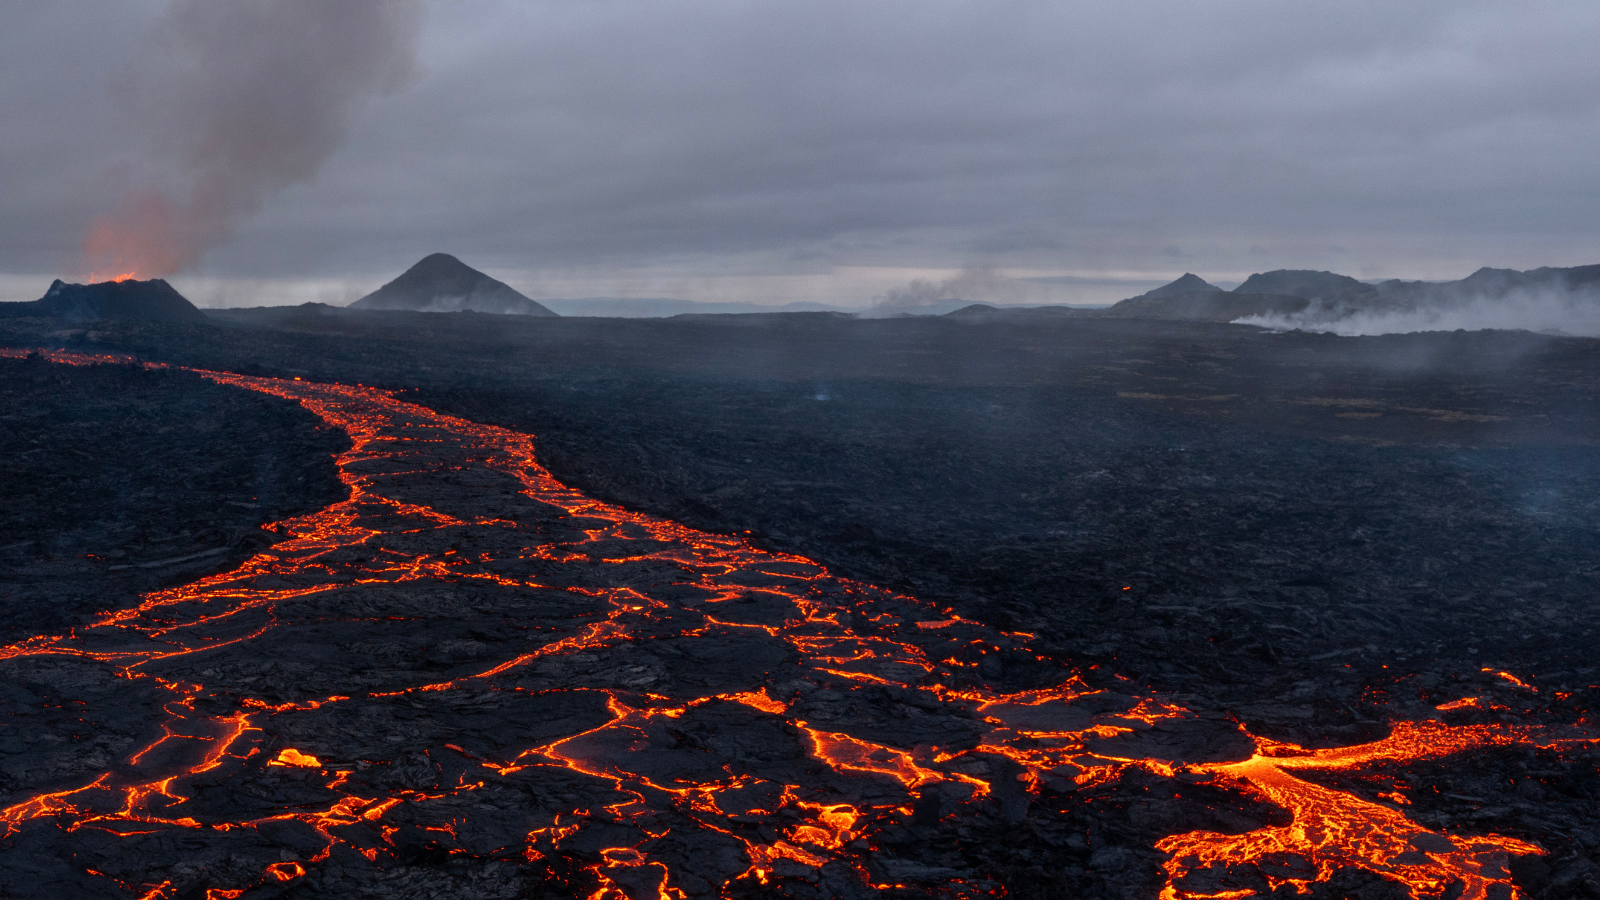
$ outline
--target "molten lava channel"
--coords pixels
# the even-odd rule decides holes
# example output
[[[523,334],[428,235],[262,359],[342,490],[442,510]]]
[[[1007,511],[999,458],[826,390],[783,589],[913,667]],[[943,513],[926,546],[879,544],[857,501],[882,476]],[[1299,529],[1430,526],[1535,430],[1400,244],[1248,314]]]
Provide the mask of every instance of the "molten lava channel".
[[[1296,774],[1428,759],[1493,745],[1554,746],[1587,738],[1527,728],[1399,722],[1383,741],[1319,751],[1254,738],[1255,753],[1237,761],[1193,763],[1116,752],[1117,738],[1196,717],[1166,697],[1086,704],[1109,699],[1063,667],[1055,688],[1005,693],[980,677],[977,662],[990,653],[1029,654],[1030,636],[997,631],[907,597],[830,574],[819,564],[598,502],[562,485],[536,463],[531,436],[441,415],[374,388],[201,372],[220,383],[292,399],[349,434],[354,446],[337,460],[350,499],[273,527],[288,538],[230,571],[155,593],[65,635],[39,635],[0,651],[9,678],[78,686],[86,696],[77,721],[96,722],[96,708],[141,711],[113,759],[62,757],[0,810],[7,839],[50,831],[81,871],[134,897],[226,896],[318,878],[324,867],[401,866],[432,854],[548,866],[549,877],[592,899],[728,896],[756,886],[847,898],[894,891],[953,897],[999,894],[1000,884],[925,867],[892,866],[876,839],[888,829],[977,811],[1016,822],[1043,785],[1098,785],[1130,772],[1213,784],[1285,809],[1289,824],[1236,834],[1193,832],[1164,838],[1166,899],[1246,897],[1289,885],[1301,892],[1350,866],[1393,880],[1416,897],[1514,897],[1507,857],[1543,851],[1518,838],[1433,832],[1391,807],[1312,783]],[[175,841],[220,861],[201,868],[161,861]],[[259,855],[265,839],[296,850],[269,861]],[[118,360],[57,352],[55,362],[86,364]],[[114,836],[119,853],[94,852]]]

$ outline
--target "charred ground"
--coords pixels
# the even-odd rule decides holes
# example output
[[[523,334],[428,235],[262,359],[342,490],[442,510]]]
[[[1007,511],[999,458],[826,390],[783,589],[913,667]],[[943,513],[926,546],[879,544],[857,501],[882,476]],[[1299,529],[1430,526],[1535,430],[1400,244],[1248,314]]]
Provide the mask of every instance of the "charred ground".
[[[1378,737],[1385,722],[1471,693],[1484,701],[1446,714],[1454,721],[1588,720],[1595,703],[1599,542],[1592,524],[1600,501],[1600,342],[1516,333],[1437,334],[1358,339],[1150,321],[908,319],[870,322],[815,315],[680,318],[664,321],[513,320],[475,315],[355,314],[314,307],[216,315],[221,327],[112,325],[75,333],[44,322],[8,321],[4,343],[113,350],[209,368],[391,386],[442,412],[531,431],[554,474],[591,493],[714,531],[737,532],[1006,628],[1037,632],[1059,657],[1190,698],[1192,709],[1242,719],[1254,732],[1317,747]],[[1019,895],[1049,896],[1064,882],[1082,897],[1145,884],[1150,841],[1177,830],[1258,828],[1259,810],[1233,810],[1234,824],[1199,819],[1217,807],[1171,796],[1172,786],[1121,786],[1103,798],[1047,792],[1040,800],[1075,812],[1029,830],[1006,826],[983,862]],[[1518,870],[1518,882],[1541,897],[1581,896],[1598,877],[1594,766],[1496,750],[1423,776],[1440,796],[1425,813],[1537,839],[1555,852]],[[906,833],[906,852],[939,866],[985,842]],[[1023,688],[1036,673],[1020,660],[987,662],[993,680]],[[1386,883],[1338,885],[1344,895],[1383,896]],[[1496,676],[1502,668],[1535,683],[1535,694]]]
[[[140,593],[232,567],[276,537],[258,526],[320,508],[346,495],[330,457],[349,447],[347,439],[292,403],[215,385],[193,374],[125,366],[65,367],[36,359],[0,359],[0,454],[5,471],[0,487],[0,637],[7,642],[76,625],[92,614],[136,602]]]

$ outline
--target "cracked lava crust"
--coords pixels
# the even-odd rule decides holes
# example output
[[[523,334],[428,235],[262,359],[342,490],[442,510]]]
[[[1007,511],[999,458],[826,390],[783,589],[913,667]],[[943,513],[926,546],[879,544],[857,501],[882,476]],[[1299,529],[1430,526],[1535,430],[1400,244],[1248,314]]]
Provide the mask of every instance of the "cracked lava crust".
[[[834,576],[818,564],[597,502],[559,483],[536,463],[531,436],[441,415],[376,389],[202,372],[218,382],[295,400],[352,438],[338,465],[350,499],[275,527],[291,537],[231,571],[161,591],[65,635],[38,635],[0,650],[5,683],[51,685],[56,700],[13,689],[5,704],[50,706],[39,727],[54,730],[23,763],[28,775],[0,810],[8,895],[199,897],[368,895],[403,870],[409,896],[525,896],[529,890],[588,898],[986,896],[1004,892],[985,872],[911,862],[884,849],[888,835],[1004,835],[1007,825],[1052,813],[1057,798],[1134,775],[1271,808],[1270,824],[1236,833],[1190,830],[1162,838],[1162,898],[1230,898],[1309,890],[1358,868],[1419,899],[1516,897],[1508,861],[1543,849],[1515,836],[1430,830],[1408,818],[1403,794],[1378,803],[1320,783],[1310,775],[1432,760],[1491,746],[1561,753],[1594,743],[1592,736],[1552,726],[1392,722],[1387,738],[1355,746],[1313,750],[1250,736],[1236,722],[1193,714],[1169,697],[1121,695],[1030,651],[1030,635],[996,630],[886,590]],[[997,682],[988,658],[1028,660],[1048,677],[1022,691]],[[426,862],[474,860],[470,882],[426,884]],[[87,751],[65,737],[88,729],[103,738]],[[56,362],[94,363],[97,357],[54,353]]]

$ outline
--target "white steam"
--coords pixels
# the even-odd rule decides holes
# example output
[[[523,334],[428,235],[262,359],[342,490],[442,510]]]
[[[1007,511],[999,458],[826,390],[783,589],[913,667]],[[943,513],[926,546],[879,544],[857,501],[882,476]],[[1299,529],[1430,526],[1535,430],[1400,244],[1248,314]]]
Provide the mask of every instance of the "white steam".
[[[1516,291],[1495,298],[1479,296],[1388,310],[1350,310],[1315,302],[1297,314],[1250,316],[1238,319],[1234,322],[1273,329],[1327,332],[1349,336],[1439,331],[1498,329],[1555,333],[1579,336],[1600,337],[1600,292]]]

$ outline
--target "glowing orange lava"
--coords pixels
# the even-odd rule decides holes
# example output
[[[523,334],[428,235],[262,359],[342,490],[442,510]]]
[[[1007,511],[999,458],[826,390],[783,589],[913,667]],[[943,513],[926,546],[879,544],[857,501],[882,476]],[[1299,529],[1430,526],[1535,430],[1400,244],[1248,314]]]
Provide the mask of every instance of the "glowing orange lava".
[[[1163,900],[1195,900],[1227,896],[1254,896],[1253,891],[1237,883],[1239,879],[1262,878],[1271,889],[1287,883],[1301,893],[1345,866],[1364,869],[1407,886],[1414,897],[1437,897],[1453,887],[1464,900],[1485,900],[1498,885],[1499,896],[1514,896],[1506,861],[1510,854],[1542,854],[1544,849],[1527,841],[1496,835],[1451,836],[1421,827],[1395,809],[1302,780],[1289,773],[1295,770],[1352,770],[1377,761],[1416,762],[1487,746],[1525,745],[1558,746],[1587,739],[1552,740],[1529,729],[1483,726],[1453,727],[1430,721],[1397,723],[1388,738],[1368,744],[1325,750],[1310,750],[1259,739],[1257,753],[1244,762],[1196,766],[1196,771],[1213,773],[1292,812],[1292,824],[1233,835],[1198,832],[1166,838],[1156,846],[1172,856],[1165,865],[1169,878]]]
[[[219,382],[294,400],[351,436],[352,447],[337,460],[350,499],[272,527],[288,538],[231,570],[150,594],[65,635],[39,635],[0,650],[0,663],[71,662],[159,696],[150,737],[95,775],[0,808],[4,836],[30,827],[211,836],[295,828],[313,848],[298,860],[277,859],[230,883],[205,887],[206,898],[235,897],[305,878],[338,854],[399,865],[403,842],[465,857],[515,859],[530,865],[580,852],[590,900],[681,898],[706,873],[661,849],[689,834],[726,848],[734,861],[711,885],[724,896],[806,874],[845,872],[861,890],[924,890],[971,897],[969,886],[936,871],[914,885],[877,881],[868,870],[884,829],[905,825],[928,790],[988,810],[1044,784],[1103,785],[1129,772],[1210,782],[1286,809],[1292,823],[1236,835],[1196,832],[1165,837],[1166,900],[1255,896],[1285,885],[1302,892],[1350,867],[1400,883],[1414,898],[1508,896],[1507,855],[1544,852],[1518,838],[1433,832],[1391,806],[1312,783],[1295,774],[1418,761],[1495,745],[1557,747],[1586,738],[1508,726],[1399,722],[1383,741],[1319,751],[1257,738],[1248,760],[1199,764],[1114,749],[1149,729],[1207,724],[1170,697],[1135,698],[1090,715],[1079,701],[1104,694],[1064,668],[1055,687],[1003,693],[975,677],[973,661],[992,653],[1027,653],[1031,635],[999,632],[907,597],[833,575],[817,563],[598,502],[560,483],[536,462],[531,436],[445,416],[375,388],[201,372]],[[353,622],[373,638],[328,649],[324,666],[355,660],[345,683],[322,684],[313,668],[263,694],[255,677],[229,668],[239,648],[270,644],[272,664],[295,662],[330,624]],[[404,643],[421,630],[419,609],[442,605],[465,614],[486,593],[568,611],[492,622],[510,638],[432,636],[426,648]],[[897,742],[892,730],[873,732],[848,702],[891,695],[915,697],[918,715],[947,716],[969,740]],[[525,785],[512,847],[467,848],[481,795]],[[231,816],[208,812],[199,789],[259,782],[307,786],[302,799]],[[429,704],[490,722],[517,722],[513,744],[427,730]],[[429,501],[404,487],[427,477],[476,497],[514,498],[546,517],[531,527],[513,510]],[[790,754],[775,763],[704,741],[759,731]],[[364,716],[393,729],[376,744],[356,746],[338,716]],[[164,874],[127,888],[130,896],[167,897],[174,884]],[[369,777],[400,770],[401,753],[435,781]],[[49,353],[58,363],[122,362],[118,357]],[[720,641],[746,648],[725,658],[695,655]],[[436,664],[407,669],[398,662],[425,651]]]
[[[82,276],[84,284],[109,283],[120,283],[133,280],[138,280],[139,274],[137,270],[131,270],[109,275],[96,271],[92,271]]]
[[[287,766],[311,768],[321,768],[321,762],[314,756],[304,754],[294,748],[286,748],[272,761],[267,764],[271,766]]]

